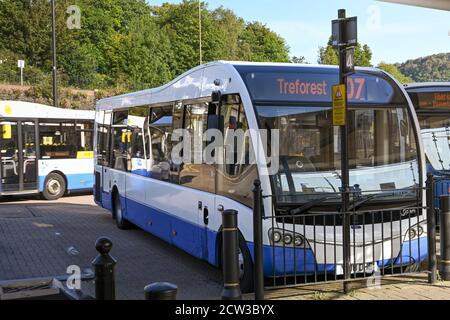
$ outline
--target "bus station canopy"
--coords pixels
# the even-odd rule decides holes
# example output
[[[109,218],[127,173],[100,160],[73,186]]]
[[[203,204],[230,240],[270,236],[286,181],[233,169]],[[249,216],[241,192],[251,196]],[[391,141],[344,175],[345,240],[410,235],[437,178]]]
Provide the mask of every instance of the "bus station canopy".
[[[448,0],[378,0],[380,1],[394,3],[409,5],[435,9],[445,10],[450,11],[450,1]]]

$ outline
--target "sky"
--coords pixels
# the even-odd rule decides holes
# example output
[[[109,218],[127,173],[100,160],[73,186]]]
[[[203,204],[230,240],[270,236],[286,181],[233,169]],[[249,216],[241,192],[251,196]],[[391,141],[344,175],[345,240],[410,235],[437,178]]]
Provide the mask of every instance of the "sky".
[[[336,19],[338,9],[347,9],[347,17],[358,16],[358,24],[359,42],[370,46],[373,52],[372,63],[376,65],[381,62],[394,63],[438,53],[450,52],[450,12],[388,3],[372,0],[221,0],[208,0],[208,8],[213,9],[222,6],[232,10],[239,16],[248,21],[258,21],[262,22],[285,39],[290,48],[291,56],[305,56],[307,63],[317,63],[318,49],[326,44],[331,33],[331,20]],[[173,3],[178,3],[182,0],[148,0],[151,5],[159,5],[166,2]]]

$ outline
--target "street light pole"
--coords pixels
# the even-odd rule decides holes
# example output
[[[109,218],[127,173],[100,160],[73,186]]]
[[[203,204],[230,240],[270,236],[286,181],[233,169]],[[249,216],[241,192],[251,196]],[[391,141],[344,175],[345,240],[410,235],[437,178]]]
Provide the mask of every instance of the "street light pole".
[[[202,36],[202,6],[201,0],[199,0],[198,6],[199,12],[199,55],[200,65],[203,64],[203,59]]]
[[[56,44],[56,0],[51,0],[52,20],[52,44],[53,66],[52,70],[53,76],[53,97],[54,107],[58,107],[58,101],[57,80],[57,56],[56,49],[57,51]]]

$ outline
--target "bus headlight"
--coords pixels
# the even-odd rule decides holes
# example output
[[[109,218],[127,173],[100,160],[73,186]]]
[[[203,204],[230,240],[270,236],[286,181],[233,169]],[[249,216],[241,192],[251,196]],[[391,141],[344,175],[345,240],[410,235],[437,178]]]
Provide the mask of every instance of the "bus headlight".
[[[427,221],[425,220],[421,222],[420,223],[413,226],[409,229],[408,230],[406,234],[404,242],[405,241],[409,241],[414,240],[423,236],[426,235],[426,227]]]
[[[310,245],[306,240],[303,235],[286,230],[278,229],[274,228],[269,230],[269,237],[271,245],[283,247],[310,249]]]

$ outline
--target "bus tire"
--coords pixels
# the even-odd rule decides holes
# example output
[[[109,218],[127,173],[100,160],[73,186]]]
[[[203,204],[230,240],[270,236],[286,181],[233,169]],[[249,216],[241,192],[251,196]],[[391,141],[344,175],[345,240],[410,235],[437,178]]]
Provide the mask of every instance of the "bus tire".
[[[122,208],[119,195],[117,192],[114,194],[113,201],[113,218],[115,219],[117,227],[121,230],[126,230],[131,229],[132,226],[130,222],[126,220],[123,214]]]
[[[47,176],[45,180],[44,185],[43,197],[47,200],[51,201],[59,199],[64,196],[66,192],[66,188],[67,188],[65,179],[59,174],[55,173],[52,173]]]
[[[245,294],[254,292],[254,284],[253,263],[250,252],[243,237],[239,234],[239,268],[241,273],[240,276],[240,282],[241,292]]]

